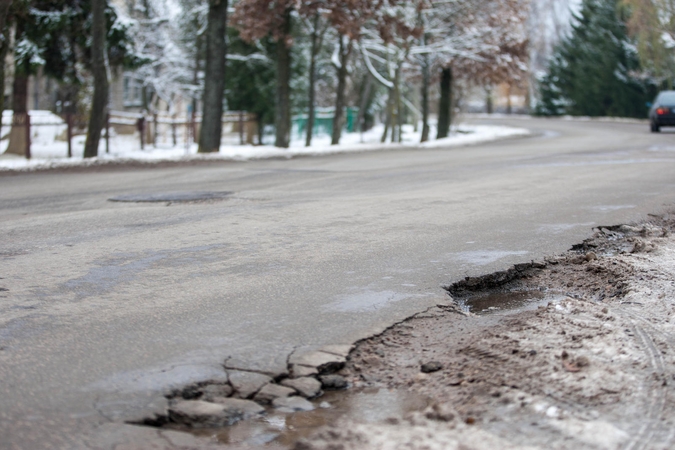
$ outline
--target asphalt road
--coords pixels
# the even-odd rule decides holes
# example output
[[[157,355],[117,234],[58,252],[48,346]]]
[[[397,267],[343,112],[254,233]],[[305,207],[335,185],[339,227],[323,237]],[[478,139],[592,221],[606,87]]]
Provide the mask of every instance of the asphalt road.
[[[546,120],[494,120],[534,130],[534,136],[463,148],[398,150],[295,159],[142,169],[137,168],[0,176],[0,448],[112,448],[127,441],[143,447],[162,441],[154,431],[120,424],[153,411],[168,388],[222,374],[221,363],[270,372],[284,371],[289,353],[307,351],[324,344],[351,343],[431,305],[449,301],[441,287],[468,275],[482,274],[563,251],[590,235],[593,226],[630,222],[675,205],[675,133],[649,134],[647,124]],[[114,196],[196,191],[234,192],[228,199],[186,204],[113,203],[107,200]]]

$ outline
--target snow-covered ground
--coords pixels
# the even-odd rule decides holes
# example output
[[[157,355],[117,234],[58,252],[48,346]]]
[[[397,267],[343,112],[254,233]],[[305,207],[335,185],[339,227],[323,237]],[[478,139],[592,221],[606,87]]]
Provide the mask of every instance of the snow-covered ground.
[[[31,147],[32,159],[27,161],[23,158],[4,154],[8,144],[7,138],[0,142],[0,171],[17,171],[111,163],[124,161],[155,162],[201,160],[229,160],[240,161],[279,157],[288,157],[370,151],[413,147],[428,148],[452,147],[480,143],[506,137],[530,135],[528,129],[494,125],[461,125],[453,128],[451,136],[445,139],[420,144],[421,126],[416,132],[412,125],[404,125],[403,144],[381,144],[380,139],[384,130],[382,124],[365,133],[347,133],[343,135],[340,145],[330,146],[330,136],[316,136],[311,147],[304,147],[304,137],[295,134],[289,149],[280,149],[268,144],[259,146],[223,144],[217,154],[197,154],[197,144],[184,145],[180,143],[175,147],[169,144],[158,145],[158,149],[146,145],[145,150],[141,150],[138,135],[128,135],[110,136],[110,153],[106,153],[104,139],[100,142],[99,157],[86,160],[82,158],[85,136],[76,136],[73,140],[73,158],[67,158],[67,142],[58,139],[66,127],[62,125],[35,127]],[[434,136],[436,130],[432,128],[430,135]]]

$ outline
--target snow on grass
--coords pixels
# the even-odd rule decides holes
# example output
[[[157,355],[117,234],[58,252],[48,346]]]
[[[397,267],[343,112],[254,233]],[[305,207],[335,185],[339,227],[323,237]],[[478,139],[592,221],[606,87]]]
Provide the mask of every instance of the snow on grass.
[[[145,150],[141,150],[138,135],[111,135],[110,144],[110,153],[105,152],[105,140],[100,140],[99,157],[87,159],[82,158],[85,136],[76,136],[73,140],[73,158],[67,158],[67,143],[54,138],[62,131],[56,124],[53,130],[37,126],[31,149],[32,159],[28,160],[10,155],[0,155],[0,171],[23,171],[133,162],[143,162],[147,163],[201,160],[220,160],[243,161],[278,157],[289,158],[300,156],[314,156],[350,152],[383,151],[404,148],[445,148],[475,144],[507,137],[530,135],[527,129],[493,125],[460,125],[452,130],[451,137],[420,144],[421,126],[416,132],[412,125],[404,125],[403,142],[399,144],[383,144],[379,142],[384,130],[383,125],[379,125],[364,133],[344,133],[340,145],[334,146],[330,145],[330,136],[315,136],[311,147],[304,147],[304,136],[295,135],[289,149],[282,149],[269,145],[237,145],[233,143],[224,143],[218,153],[206,154],[197,154],[197,144],[183,145],[172,146],[168,143],[159,143],[157,149],[147,144]],[[0,152],[5,152],[8,143],[6,139],[0,142]],[[430,135],[434,136],[436,130],[432,128]]]

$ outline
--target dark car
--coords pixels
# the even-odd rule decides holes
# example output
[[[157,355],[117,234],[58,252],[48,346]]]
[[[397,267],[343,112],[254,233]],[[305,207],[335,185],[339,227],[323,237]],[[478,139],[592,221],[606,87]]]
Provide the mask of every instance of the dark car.
[[[661,91],[658,95],[651,106],[649,115],[650,121],[650,128],[652,132],[660,132],[660,127],[667,126],[675,126],[675,91]]]

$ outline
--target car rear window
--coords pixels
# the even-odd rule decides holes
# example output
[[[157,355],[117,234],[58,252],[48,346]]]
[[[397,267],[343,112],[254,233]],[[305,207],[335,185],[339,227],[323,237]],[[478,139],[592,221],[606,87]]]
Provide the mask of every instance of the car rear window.
[[[665,92],[658,95],[658,103],[662,104],[671,105],[675,105],[675,92]]]

